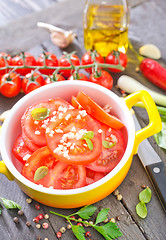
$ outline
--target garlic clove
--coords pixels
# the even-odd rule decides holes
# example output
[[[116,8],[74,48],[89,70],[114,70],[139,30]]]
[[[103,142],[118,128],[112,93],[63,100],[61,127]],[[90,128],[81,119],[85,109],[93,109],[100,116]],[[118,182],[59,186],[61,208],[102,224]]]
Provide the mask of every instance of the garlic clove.
[[[156,60],[161,58],[161,53],[160,49],[156,46],[152,44],[146,44],[139,48],[139,53],[144,56],[147,57],[154,59],[156,59]]]
[[[6,119],[10,112],[10,110],[6,110],[8,111],[4,111],[0,116],[0,121],[4,122],[5,118]]]

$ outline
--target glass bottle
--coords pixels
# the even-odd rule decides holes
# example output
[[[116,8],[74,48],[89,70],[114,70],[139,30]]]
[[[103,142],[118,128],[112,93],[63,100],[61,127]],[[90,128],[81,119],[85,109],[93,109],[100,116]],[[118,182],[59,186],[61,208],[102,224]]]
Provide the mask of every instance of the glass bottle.
[[[105,58],[111,51],[116,50],[122,51],[124,54],[127,50],[128,46],[128,36],[129,14],[129,8],[126,0],[85,0],[84,13],[83,25],[84,29],[84,45],[86,50],[95,50],[100,53]]]

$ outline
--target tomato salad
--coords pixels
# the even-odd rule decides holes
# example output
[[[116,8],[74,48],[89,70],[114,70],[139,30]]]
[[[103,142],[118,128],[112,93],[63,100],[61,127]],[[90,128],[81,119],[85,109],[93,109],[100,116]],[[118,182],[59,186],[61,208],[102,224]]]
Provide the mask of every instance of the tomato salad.
[[[13,153],[16,159],[23,164],[21,174],[29,180],[44,187],[58,189],[73,189],[83,187],[93,183],[104,177],[107,174],[119,163],[126,149],[126,142],[122,130],[125,126],[118,118],[109,114],[87,95],[80,91],[76,96],[72,96],[71,104],[63,99],[59,98],[51,99],[35,103],[26,109],[21,119],[21,125],[22,131],[15,141],[13,147]],[[84,101],[88,104],[84,105]]]

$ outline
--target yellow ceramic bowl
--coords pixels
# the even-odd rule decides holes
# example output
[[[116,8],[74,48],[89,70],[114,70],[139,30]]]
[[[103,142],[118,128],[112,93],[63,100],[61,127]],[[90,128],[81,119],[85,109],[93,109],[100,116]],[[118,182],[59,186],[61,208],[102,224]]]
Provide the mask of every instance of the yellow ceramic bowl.
[[[109,90],[96,84],[82,81],[64,81],[42,87],[30,93],[17,102],[12,109],[10,114],[3,124],[1,131],[1,152],[3,160],[0,163],[0,172],[6,175],[9,180],[14,180],[24,192],[32,198],[46,205],[61,208],[74,208],[94,203],[102,199],[114,191],[121,183],[129,171],[133,156],[137,151],[139,143],[145,139],[161,130],[161,121],[156,107],[150,95],[145,91],[139,91],[130,95],[123,100]],[[76,95],[79,90],[83,91],[103,107],[107,104],[111,104],[112,108],[112,113],[122,120],[126,127],[128,137],[126,150],[124,156],[116,167],[108,174],[100,180],[90,185],[81,188],[69,190],[59,190],[46,188],[33,183],[22,176],[20,172],[21,168],[21,165],[17,163],[12,153],[12,147],[15,140],[21,131],[20,120],[26,108],[35,102],[46,99],[60,97],[70,102],[72,95]],[[140,101],[144,104],[149,116],[149,125],[146,127],[136,132],[133,120],[129,109],[138,101]]]

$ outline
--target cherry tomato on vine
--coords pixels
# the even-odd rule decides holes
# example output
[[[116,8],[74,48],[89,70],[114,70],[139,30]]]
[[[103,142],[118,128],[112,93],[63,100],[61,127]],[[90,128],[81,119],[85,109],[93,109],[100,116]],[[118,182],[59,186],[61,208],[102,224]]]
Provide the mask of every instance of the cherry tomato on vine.
[[[65,79],[62,75],[58,74],[54,74],[56,75],[51,75],[44,80],[44,85],[50,84],[55,82],[64,81]]]
[[[11,65],[14,66],[22,66],[23,64],[23,60],[25,56],[25,65],[30,66],[36,66],[36,59],[31,54],[27,53],[21,53],[20,55],[16,55],[13,59],[12,57]],[[15,71],[19,74],[24,76],[33,70],[34,69],[28,68],[24,68],[20,69],[16,69]]]
[[[75,74],[75,73],[69,77],[68,80],[78,80],[89,81],[88,77],[84,74],[82,73]]]
[[[116,65],[120,64],[118,62],[118,57],[116,57],[116,54],[112,52],[113,53],[109,53],[105,60],[107,64],[111,64]],[[127,64],[127,55],[121,52],[119,52],[119,58],[121,66],[123,66],[125,68]],[[110,68],[108,69],[112,72],[121,72],[121,70],[117,69]],[[118,52],[117,53],[118,55]]]
[[[0,54],[0,69],[2,67],[6,67],[6,65],[4,57],[6,57],[6,60],[9,65],[11,65],[11,59],[12,59],[10,55],[6,53],[2,52]],[[9,71],[6,69],[3,70],[0,70],[0,75],[3,75]]]
[[[23,78],[22,83],[22,88],[25,94],[26,94],[42,86],[43,84],[44,86],[44,79],[39,73],[35,72],[31,73],[29,73]]]
[[[92,52],[91,54],[91,51],[86,52],[84,55],[83,54],[81,61],[83,66],[84,65],[88,65],[94,63],[93,56],[92,56],[94,53],[95,61],[98,63],[104,63],[104,58],[98,53]],[[92,72],[92,68],[89,68],[85,69],[87,72],[91,74]]]
[[[111,89],[113,85],[113,79],[111,75],[106,71],[102,70],[100,72],[100,69],[96,75],[96,73],[92,73],[90,76],[89,81],[90,81],[94,83],[98,84],[108,89]]]
[[[7,73],[2,76],[0,80],[0,90],[1,94],[5,96],[6,97],[12,97],[17,96],[21,89],[21,79],[18,74],[17,74],[13,72],[9,73]]]
[[[58,65],[58,60],[55,54],[53,54],[49,52],[46,52],[42,54],[38,57],[37,61],[37,65],[40,66],[44,66],[44,60],[46,65],[46,66],[51,67],[57,67]],[[54,74],[52,73],[56,70],[54,69],[39,69],[39,70],[42,74],[49,75]]]
[[[81,65],[80,64],[80,61],[78,57],[79,56],[77,56],[74,54],[65,54],[67,55],[62,55],[60,59],[59,58],[58,63],[59,67],[67,67],[71,66],[70,62],[71,60],[72,65],[77,66]],[[59,70],[59,73],[63,73],[61,74],[66,78],[67,78],[75,71],[71,69],[72,70]]]

